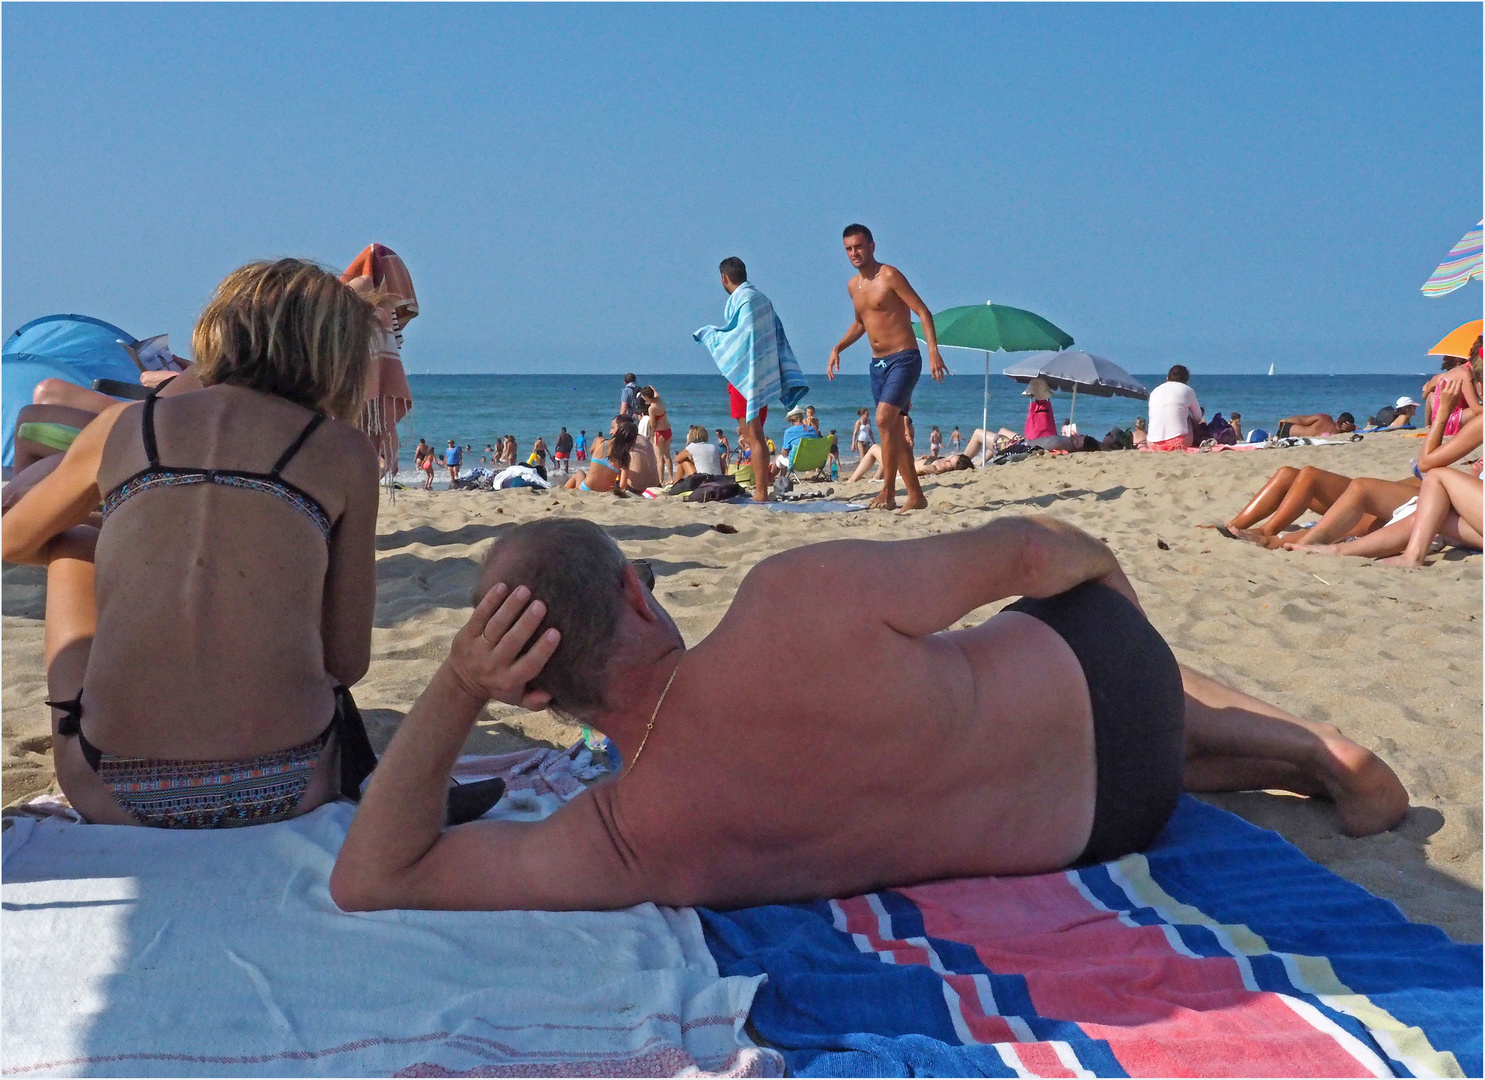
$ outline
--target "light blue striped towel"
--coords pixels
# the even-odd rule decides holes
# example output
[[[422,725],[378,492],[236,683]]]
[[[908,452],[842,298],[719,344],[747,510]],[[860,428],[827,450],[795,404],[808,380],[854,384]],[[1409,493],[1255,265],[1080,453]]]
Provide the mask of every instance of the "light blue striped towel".
[[[747,420],[755,419],[763,407],[777,399],[787,408],[793,407],[806,395],[809,389],[770,301],[750,283],[745,282],[730,294],[724,313],[724,326],[706,326],[695,332],[693,338],[707,347],[721,372],[747,401]]]

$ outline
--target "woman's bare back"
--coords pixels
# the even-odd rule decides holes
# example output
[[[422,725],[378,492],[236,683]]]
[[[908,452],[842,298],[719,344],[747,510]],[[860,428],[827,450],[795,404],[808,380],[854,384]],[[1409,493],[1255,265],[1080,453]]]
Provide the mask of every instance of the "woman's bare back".
[[[317,501],[333,525],[328,542],[313,520],[288,499],[260,490],[217,483],[163,485],[140,491],[119,505],[106,522],[96,545],[97,630],[84,677],[84,727],[91,743],[114,754],[165,759],[240,759],[287,748],[315,737],[332,719],[336,683],[352,683],[365,671],[374,596],[374,540],[377,462],[370,441],[352,427],[327,419],[314,431],[282,471],[282,479]],[[268,473],[313,417],[310,411],[282,399],[240,387],[219,386],[156,404],[155,428],[160,466]],[[123,412],[106,442],[97,483],[104,495],[149,465],[142,438],[143,406]]]

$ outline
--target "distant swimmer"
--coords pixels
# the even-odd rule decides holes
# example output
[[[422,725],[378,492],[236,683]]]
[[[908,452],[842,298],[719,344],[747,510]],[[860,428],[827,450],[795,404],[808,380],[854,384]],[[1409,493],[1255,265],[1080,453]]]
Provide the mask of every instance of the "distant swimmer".
[[[854,223],[844,230],[843,241],[850,262],[859,272],[847,285],[857,317],[842,339],[831,351],[826,374],[833,379],[840,366],[840,353],[865,335],[869,338],[873,356],[870,369],[873,396],[877,404],[876,421],[882,440],[884,480],[882,491],[870,506],[882,509],[896,509],[896,478],[900,473],[908,492],[903,512],[928,506],[912,464],[911,450],[898,417],[910,412],[913,390],[922,372],[922,358],[912,326],[911,315],[919,316],[928,345],[930,373],[939,382],[949,373],[940,356],[931,312],[898,269],[875,260],[875,244],[868,227]]]

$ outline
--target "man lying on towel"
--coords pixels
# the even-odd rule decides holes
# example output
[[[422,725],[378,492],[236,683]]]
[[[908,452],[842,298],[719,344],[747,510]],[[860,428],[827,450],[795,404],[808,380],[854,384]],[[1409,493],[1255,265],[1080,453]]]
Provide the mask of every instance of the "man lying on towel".
[[[1051,518],[1004,518],[974,531],[893,542],[841,540],[792,549],[761,562],[747,575],[718,627],[693,649],[613,541],[596,524],[568,518],[523,524],[496,544],[482,572],[481,599],[447,659],[404,721],[374,774],[330,878],[331,895],[343,909],[605,909],[638,904],[737,906],[843,896],[947,877],[1035,873],[1118,858],[1147,846],[1163,828],[1181,792],[1278,788],[1333,799],[1342,829],[1354,836],[1386,830],[1406,814],[1408,796],[1387,764],[1328,725],[1307,722],[1182,667],[1146,618],[1108,546]],[[444,828],[449,774],[478,713],[491,698],[579,718],[613,737],[626,765],[616,780],[597,784],[539,823],[483,821]],[[853,626],[856,665],[800,670],[778,660],[780,640],[817,641]],[[975,627],[963,624],[972,611],[1014,595],[1024,598]]]

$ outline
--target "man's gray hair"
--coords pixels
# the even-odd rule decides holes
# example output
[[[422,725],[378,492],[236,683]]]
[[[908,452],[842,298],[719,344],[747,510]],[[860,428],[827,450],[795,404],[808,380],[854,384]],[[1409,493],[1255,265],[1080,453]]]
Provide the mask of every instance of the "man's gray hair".
[[[522,524],[504,535],[493,547],[481,572],[480,594],[502,581],[513,591],[523,584],[548,607],[536,637],[553,626],[562,634],[558,648],[529,688],[550,693],[552,710],[579,718],[590,716],[603,705],[607,670],[624,605],[622,577],[627,560],[613,540],[598,525],[583,519],[558,518]]]

